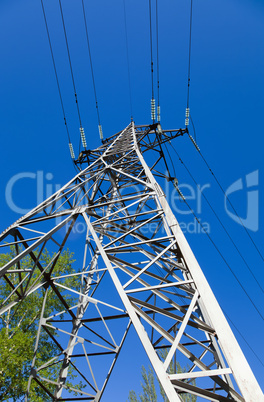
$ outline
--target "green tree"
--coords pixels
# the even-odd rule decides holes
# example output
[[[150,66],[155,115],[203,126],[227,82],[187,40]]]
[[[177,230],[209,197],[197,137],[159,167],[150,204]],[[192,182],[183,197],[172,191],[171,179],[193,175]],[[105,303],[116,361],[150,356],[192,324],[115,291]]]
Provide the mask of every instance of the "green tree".
[[[141,386],[143,392],[139,394],[139,400],[136,394],[133,390],[129,392],[128,398],[129,402],[158,402],[156,387],[155,382],[156,377],[154,374],[153,369],[149,366],[147,371],[143,365],[141,370],[143,382],[141,382]],[[168,373],[172,374],[176,372],[181,373],[186,371],[186,368],[182,368],[180,364],[176,361],[176,371],[174,362],[171,362],[168,368]],[[195,395],[185,394],[186,395],[181,395],[181,399],[185,402],[194,402],[198,399]],[[168,402],[168,398],[167,398],[163,388],[159,381],[159,388],[160,394],[164,402]],[[164,361],[168,353],[168,349],[166,347],[164,350],[160,350],[159,353],[160,358]],[[195,380],[191,383],[195,384]]]
[[[18,297],[16,291],[10,296],[13,290],[12,286],[17,286],[19,278],[17,274],[8,273],[0,279],[0,295],[1,307],[10,306],[5,313],[1,315],[0,328],[0,401],[17,401],[24,400],[33,357],[37,331],[45,290],[42,285],[25,298],[22,297],[20,301],[12,306],[12,301],[17,301]],[[36,364],[38,367],[44,362],[48,360],[59,352],[57,345],[52,341],[48,334],[42,331],[38,350],[36,358]],[[66,275],[74,272],[73,265],[73,254],[67,250],[60,255],[52,272],[52,275],[62,274]],[[51,288],[49,288],[45,310],[45,316],[62,311],[63,307],[59,299]],[[37,402],[48,401],[47,394],[33,380],[30,392],[30,401]],[[56,380],[60,367],[56,364],[43,370],[41,375]],[[31,277],[26,286],[30,289],[30,287],[41,282],[40,271],[35,268]],[[48,267],[47,272],[48,274],[50,263],[54,257],[46,251],[42,254],[40,262],[43,267]],[[15,256],[15,250],[11,248],[9,253],[0,255],[0,266],[4,265]],[[34,264],[33,260],[29,257],[25,257],[20,264],[21,271],[30,269]],[[65,285],[75,289],[79,288],[79,282],[75,281],[74,276],[67,278],[64,282]],[[77,300],[73,297],[65,294],[64,297],[70,305]],[[70,371],[70,381],[74,380],[74,375]],[[20,280],[24,278],[27,273],[21,273]],[[54,391],[54,385],[49,385],[50,391]],[[37,257],[38,250],[34,253]],[[18,288],[21,294],[22,289]],[[57,333],[53,331],[54,336]]]

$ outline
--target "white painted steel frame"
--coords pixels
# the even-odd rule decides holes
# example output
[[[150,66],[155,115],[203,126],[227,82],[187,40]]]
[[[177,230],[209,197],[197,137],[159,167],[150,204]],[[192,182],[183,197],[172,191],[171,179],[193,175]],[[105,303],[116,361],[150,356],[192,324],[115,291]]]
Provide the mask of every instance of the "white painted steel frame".
[[[185,133],[184,130],[170,130],[162,132],[158,125],[135,127],[133,122],[126,129],[110,138],[96,150],[81,153],[76,164],[80,166],[88,162],[88,167],[81,171],[66,185],[2,233],[0,247],[12,247],[13,258],[0,268],[1,281],[6,281],[11,293],[1,302],[0,313],[4,319],[9,312],[15,313],[16,309],[28,297],[46,288],[37,333],[35,353],[29,378],[26,400],[30,401],[30,388],[33,380],[46,394],[47,400],[88,400],[99,402],[126,338],[130,325],[134,327],[170,402],[182,400],[180,396],[189,393],[211,401],[234,401],[259,402],[264,401],[264,396],[185,238],[160,186],[154,176],[161,158],[160,144]],[[82,222],[86,228],[81,248],[82,262],[72,273],[52,274],[70,236],[74,235],[74,228],[78,222]],[[44,361],[37,367],[36,355],[39,343],[44,333],[57,348],[57,354]],[[57,296],[62,310],[46,315],[45,308],[48,290]],[[69,387],[68,380],[71,372],[77,373],[79,379],[84,381],[87,387],[81,390],[74,384]],[[157,159],[150,169],[143,156],[144,152],[149,150],[156,151]],[[45,265],[42,260],[43,251],[49,246],[54,254],[51,261]],[[174,359],[188,368],[185,373],[173,373]],[[95,358],[108,361],[99,372],[94,362]],[[57,378],[50,374],[43,375],[43,370],[57,367]],[[105,292],[105,281],[112,286],[111,295]],[[70,294],[75,303],[69,306],[66,294]],[[25,256],[31,262],[24,268]],[[70,395],[68,391],[75,391],[77,396]],[[166,177],[160,170],[157,176]],[[116,328],[121,329],[120,335],[116,333]]]

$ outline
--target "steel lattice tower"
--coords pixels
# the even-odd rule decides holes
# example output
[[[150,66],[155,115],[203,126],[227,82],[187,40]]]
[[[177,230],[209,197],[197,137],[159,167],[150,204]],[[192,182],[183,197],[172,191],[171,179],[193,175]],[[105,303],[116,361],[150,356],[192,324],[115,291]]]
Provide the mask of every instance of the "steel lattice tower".
[[[3,232],[0,238],[3,246],[13,246],[13,258],[0,268],[1,277],[9,283],[10,295],[2,302],[0,311],[3,316],[8,311],[16,314],[19,304],[24,302],[29,295],[42,289],[44,295],[26,400],[31,401],[30,392],[33,383],[46,391],[47,400],[80,400],[100,401],[129,329],[133,326],[160,381],[170,402],[182,400],[182,395],[188,393],[210,401],[244,401],[259,402],[264,401],[264,396],[188,244],[155,176],[160,174],[156,168],[161,157],[160,144],[184,134],[186,130],[161,130],[160,125],[136,126],[132,122],[127,128],[107,140],[98,148],[92,151],[83,151],[76,162],[81,170],[70,182]],[[83,239],[78,239],[78,253],[82,252],[82,263],[77,263],[72,277],[74,285],[70,287],[67,274],[54,275],[54,267],[74,232],[74,227],[81,222],[86,228]],[[58,352],[38,366],[36,356],[43,336],[56,346]],[[77,396],[68,393],[67,379],[70,372],[74,372],[86,387],[80,390],[73,384]],[[49,292],[53,292],[61,306],[61,312],[56,315],[45,309]],[[189,369],[185,372],[172,372],[170,368],[175,355],[177,361]],[[143,157],[147,150],[156,151],[157,157],[150,168]],[[50,247],[54,255],[46,265],[42,257],[45,249]],[[49,375],[49,367],[57,367],[57,379]],[[21,262],[27,258],[29,269],[24,270]],[[73,305],[68,304],[67,293],[72,295]],[[161,352],[165,348],[168,353],[164,361]]]

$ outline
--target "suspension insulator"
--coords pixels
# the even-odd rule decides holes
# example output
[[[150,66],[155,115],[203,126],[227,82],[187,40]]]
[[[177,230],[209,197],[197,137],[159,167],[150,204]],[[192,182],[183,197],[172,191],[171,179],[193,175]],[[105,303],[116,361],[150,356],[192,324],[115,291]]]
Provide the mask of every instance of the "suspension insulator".
[[[176,178],[173,179],[173,184],[179,195],[182,200],[185,201],[185,198],[183,194],[178,186],[178,179]]]
[[[160,109],[161,111],[160,106],[158,106],[157,109],[157,120],[159,123],[161,119],[160,114]]]
[[[155,102],[155,99],[152,98],[151,101],[151,118],[154,122],[156,118]]]
[[[191,140],[198,152],[200,152],[200,149],[197,144],[193,137],[190,135],[189,136]]]
[[[177,185],[176,189],[179,195],[182,199],[184,202],[185,200],[185,198],[183,194]]]
[[[98,126],[100,139],[103,140],[103,135],[102,126],[100,125]]]
[[[188,126],[189,124],[190,109],[188,108],[186,108],[185,117],[185,125]]]
[[[75,159],[75,155],[72,143],[69,143],[70,154],[71,154],[72,159]]]
[[[83,127],[81,127],[80,130],[81,139],[83,147],[86,148],[87,146],[86,139]]]

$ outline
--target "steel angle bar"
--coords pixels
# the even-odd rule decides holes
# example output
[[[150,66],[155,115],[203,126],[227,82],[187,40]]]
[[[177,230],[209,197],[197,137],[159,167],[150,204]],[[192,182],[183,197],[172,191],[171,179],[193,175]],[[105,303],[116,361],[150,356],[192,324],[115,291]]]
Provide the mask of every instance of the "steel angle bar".
[[[130,234],[137,231],[138,230],[142,227],[144,226],[155,219],[163,214],[163,210],[162,212],[158,213],[154,216],[150,218],[145,221],[144,221],[138,225],[134,227],[117,238],[116,238],[108,244],[107,245],[108,248],[113,244],[119,241]]]
[[[12,297],[14,293],[17,293],[20,299],[22,297],[22,293],[20,293],[18,292],[18,288],[21,287],[21,286],[26,280],[29,276],[29,272],[13,289],[2,303],[1,302],[0,309],[10,298],[11,297]],[[18,269],[17,271],[13,271],[13,273],[19,272]],[[31,270],[30,271],[31,273]]]
[[[35,344],[33,359],[31,365],[31,373],[29,377],[28,382],[26,394],[25,399],[26,402],[28,401],[29,394],[31,381],[33,376],[32,373],[33,368],[34,370],[34,366],[36,361],[37,355],[37,351],[40,338],[40,333],[42,324],[42,320],[44,316],[45,307],[47,299],[48,291],[46,288],[42,304],[40,318],[38,326],[37,334]]]
[[[48,396],[53,397],[52,393],[51,393],[47,387],[43,384],[42,383],[38,378],[34,376],[34,377],[31,378],[46,392]],[[29,401],[28,400],[27,397],[26,395],[25,402]]]
[[[187,325],[192,313],[198,298],[198,292],[196,291],[185,315],[181,325],[179,329],[168,354],[165,360],[164,365],[166,371],[173,357],[174,353],[175,353],[181,338]]]
[[[116,200],[109,200],[109,201],[101,203],[97,205],[89,205],[89,209],[101,208],[106,206],[113,205],[116,203]],[[125,202],[137,199],[142,198],[141,194],[137,194],[139,195],[136,195],[125,197],[122,198],[122,201]],[[146,198],[149,197],[150,197],[155,193],[151,192],[149,194],[148,192]],[[142,201],[142,199],[138,200],[141,201]],[[102,218],[104,218],[103,216]]]
[[[18,299],[11,302],[6,306],[1,308],[0,311],[0,316],[6,312],[7,311],[11,309],[17,304],[19,303],[21,299],[19,297]],[[27,296],[29,295],[38,289],[39,288],[43,286],[46,282],[47,281],[43,282],[37,285],[31,292],[27,293],[26,297]]]
[[[116,351],[116,348],[111,348],[106,346],[90,340],[86,338],[78,336],[79,335],[74,335],[71,333],[62,329],[46,323],[44,324],[42,324],[42,325],[52,329],[54,329],[71,337],[77,341],[75,342],[74,343],[75,346],[77,343],[82,343],[82,341],[84,341],[98,347],[114,352]],[[70,350],[71,350],[72,346],[72,344],[69,345],[64,351],[65,353]]]
[[[97,305],[96,304],[96,308],[101,318],[102,322],[103,322],[106,329],[109,335],[115,346],[116,348],[117,346],[117,345],[114,339],[110,330],[109,329],[109,328],[106,323],[102,315],[100,310],[99,309]]]
[[[63,310],[55,314],[50,315],[52,316],[46,317],[46,322],[53,319],[55,317],[57,317],[61,315],[78,307],[78,304],[75,305],[70,307],[66,310]],[[63,321],[60,318],[59,322]]]
[[[97,391],[99,390],[98,385],[97,385],[95,377],[92,369],[91,364],[89,359],[85,348],[84,343],[82,343],[82,347],[85,355],[86,361],[87,363],[92,376],[94,384],[95,384],[96,390]]]
[[[116,264],[118,268],[127,273],[130,277],[134,277],[134,273],[130,271],[127,267],[129,267],[137,271],[140,271],[140,269],[137,265],[140,263],[135,263],[133,264],[123,260],[115,256],[113,256],[109,254],[108,257],[111,262]],[[151,272],[145,272],[145,276],[146,275],[152,278],[159,280],[159,281],[168,283],[170,281],[169,280]],[[137,281],[147,287],[151,286],[150,285],[150,284],[138,277]],[[141,263],[146,263],[146,261],[142,261]],[[130,293],[127,290],[126,293]]]
[[[204,389],[198,387],[179,380],[173,380],[172,383],[175,387],[177,390],[182,391],[186,393],[190,393],[197,396],[208,400],[214,402],[230,402],[230,398],[228,396],[226,397],[211,391]],[[243,402],[247,402],[242,398],[240,399],[235,399],[236,401]]]
[[[73,293],[77,294],[82,297],[87,299],[90,303],[97,304],[101,304],[116,310],[119,311],[124,312],[126,311],[122,309],[112,305],[108,303],[106,303],[100,300],[96,299],[93,298],[87,295],[74,290],[56,282],[54,282],[54,285],[56,285],[69,291]]]
[[[79,393],[83,395],[88,395],[86,396],[94,397],[94,395],[86,392],[84,390],[80,390],[77,388],[70,387],[69,385],[62,385],[59,383],[46,378],[41,376],[38,376],[38,379],[42,381],[46,382],[53,385],[60,386],[65,389],[68,390],[75,391],[73,392]],[[60,399],[61,400],[65,400],[64,398]],[[80,398],[76,399],[77,400]]]
[[[111,223],[121,220],[131,220],[132,218],[145,216],[150,214],[162,212],[160,211],[162,210],[158,209],[152,210],[143,212],[141,213],[129,215],[130,214],[126,215],[116,218],[114,218],[114,216],[115,214],[123,212],[123,208],[124,210],[124,211],[139,203],[142,200],[138,200],[132,204],[129,205],[116,211],[115,213],[111,214],[113,217],[113,219],[109,219],[110,224]],[[100,222],[100,221],[104,223],[108,223],[108,219],[107,221],[105,217],[102,218],[97,220],[93,222],[93,226],[94,226]],[[155,239],[153,240],[147,240],[150,241],[154,241]],[[144,198],[149,198],[149,196],[148,196]]]
[[[0,277],[4,275],[8,269],[18,262],[18,261],[26,256],[31,251],[38,247],[41,243],[48,239],[57,231],[65,225],[69,220],[73,218],[74,213],[73,213],[63,221],[56,226],[47,233],[44,235],[30,246],[19,254],[19,255],[15,257],[1,268],[0,273]]]
[[[225,368],[221,369],[217,369],[205,371],[201,371],[197,372],[197,371],[174,374],[170,374],[169,376],[171,380],[177,380],[186,379],[197,378],[201,377],[218,375],[231,374],[232,372],[230,368]]]
[[[160,308],[144,301],[137,299],[134,298],[130,296],[129,298],[133,304],[135,303],[143,307],[145,307],[157,313],[159,313],[166,316],[181,322],[181,320],[182,322],[184,317],[176,315],[176,314],[170,312],[163,308]],[[195,321],[189,321],[188,325],[201,330],[208,333],[215,334],[215,333],[214,329],[209,326],[198,318],[194,316],[192,317],[191,315],[191,318]],[[185,314],[186,313],[186,309],[185,309],[173,302],[173,304],[170,299],[167,298],[167,300],[174,308],[175,309],[179,310]],[[159,293],[158,295],[161,297],[165,295]],[[163,299],[165,300],[165,296]]]
[[[59,348],[61,349],[60,353],[57,354],[46,362],[37,368],[36,367],[36,372],[38,372],[48,367],[52,364],[56,364],[56,360],[63,354],[67,353],[69,351],[70,347],[69,345],[67,348],[63,349],[61,345],[57,342],[60,346]],[[48,326],[46,324],[42,322],[41,325],[44,327]],[[53,339],[55,338],[53,335]],[[52,327],[50,326],[49,326],[50,328]],[[78,341],[77,339],[77,341],[76,344]],[[58,362],[60,362],[59,360]]]
[[[151,266],[156,263],[157,260],[170,249],[176,244],[176,239],[175,239],[159,254],[148,264],[136,274],[135,274],[133,278],[132,278],[124,285],[123,286],[124,290],[127,287]]]
[[[172,239],[174,237],[172,236],[165,236],[165,237],[150,239],[147,240],[145,239],[141,241],[133,243],[129,243],[124,245],[117,246],[114,248],[115,250],[122,249],[128,246],[133,247],[140,245],[145,245],[151,243],[157,243],[154,245],[164,248],[165,246],[158,243],[159,242],[167,241]],[[153,211],[148,211],[145,213],[139,214],[142,215],[153,213],[151,212]],[[155,210],[154,212],[160,212],[160,210]],[[121,219],[123,218],[118,218],[114,221]],[[105,248],[105,251],[108,251],[108,248]],[[130,216],[127,218],[131,218]]]
[[[166,390],[166,392],[169,402],[173,402],[180,401],[179,397],[176,394],[171,383],[166,374],[162,366],[162,364],[155,352],[147,335],[144,328],[141,323],[136,313],[123,289],[118,277],[109,260],[89,220],[85,213],[84,216],[90,229],[92,236],[93,236],[98,248],[105,263],[108,268],[110,275],[129,316],[146,352],[155,370],[162,385]]]
[[[176,282],[172,282],[164,284],[154,286],[150,286],[142,288],[137,288],[129,290],[126,291],[127,294],[138,292],[154,290],[161,289],[169,287],[176,287],[192,283],[194,282],[191,280],[186,280],[188,281]]]
[[[131,326],[131,320],[130,320],[127,326],[121,341],[117,352],[110,368],[108,372],[101,390],[101,392],[99,396],[97,401],[94,402],[100,402],[101,398],[102,395],[105,389],[115,365],[126,338],[129,330]]]
[[[21,241],[13,241],[15,242],[7,243],[0,245],[0,248],[14,246],[12,245],[17,245],[21,243]],[[40,236],[36,237],[27,239],[28,242],[32,241],[37,240],[41,237]]]
[[[134,177],[128,173],[125,172],[121,170],[117,169],[112,166],[111,165],[111,170],[113,170],[119,173],[128,177],[131,181],[142,184],[145,187],[149,188],[150,190],[154,190],[153,189],[152,185],[148,182],[142,180],[136,177]]]
[[[224,380],[218,376],[209,376],[212,380],[220,386],[224,390],[228,393],[237,401],[243,401],[244,399],[231,387]],[[209,367],[198,358],[185,347],[181,344],[178,345],[178,350],[191,360],[200,369],[205,371],[210,370]]]
[[[62,391],[66,385],[69,363],[82,376],[82,369],[74,366],[73,357],[86,359],[88,367],[92,357],[111,353],[114,357],[101,391],[96,384],[92,392],[96,394],[85,399],[99,402],[125,338],[126,332],[120,344],[112,325],[117,318],[125,318],[133,325],[170,402],[179,401],[183,392],[213,401],[263,401],[263,395],[245,361],[200,268],[187,243],[155,177],[164,177],[157,166],[160,154],[149,167],[142,155],[146,150],[157,150],[158,143],[166,142],[179,135],[183,135],[188,130],[165,130],[159,135],[161,128],[157,124],[136,127],[133,122],[105,142],[97,150],[81,152],[77,163],[80,167],[84,162],[89,165],[57,192],[12,225],[2,235],[2,239],[10,234],[15,240],[8,238],[10,244],[18,248],[21,243],[25,248],[3,272],[17,275],[20,284],[11,286],[10,292],[16,301],[9,299],[0,311],[16,307],[21,294],[25,297],[43,286],[53,291],[63,306],[59,312],[43,320],[40,324],[63,355],[63,349],[58,336],[69,337],[68,349],[63,360],[58,378],[52,384],[57,388],[53,396],[44,384],[45,379],[35,378],[36,383],[46,391],[48,397],[64,400],[82,400],[82,396],[62,398]],[[57,217],[69,219],[71,228],[78,217],[83,218],[89,232],[83,254],[82,271],[74,274],[50,276],[57,260],[47,268],[41,265],[41,253],[46,244],[58,247],[57,258],[65,244],[71,229],[67,233],[61,242],[55,234],[62,226],[58,227],[50,220],[54,232],[33,232],[38,224]],[[103,287],[102,279],[107,272],[120,298],[114,311],[107,295],[104,302],[94,298],[95,292]],[[166,371],[176,351],[192,364],[189,372],[169,378]],[[19,263],[26,254],[33,260],[33,269],[27,273],[11,266]],[[164,363],[160,360],[156,349],[161,348],[162,339],[168,340],[170,351]],[[80,292],[59,282],[62,278],[80,278]],[[75,306],[68,305],[67,300],[64,296],[65,291],[80,298]],[[100,384],[91,367],[87,370],[87,375],[94,377],[90,382]],[[231,373],[243,397],[236,392],[230,380]],[[144,233],[145,224],[155,222],[155,228]],[[34,284],[29,285],[29,278],[39,268]],[[28,240],[20,238],[22,230],[28,230]],[[201,388],[189,383],[195,378],[202,384]],[[146,329],[151,331],[158,339],[148,337]],[[211,388],[205,387],[208,377],[213,384]],[[63,311],[67,313],[67,319],[59,321]],[[112,309],[109,315],[102,314],[108,307]],[[98,341],[111,348],[104,348],[92,340]],[[36,257],[34,247],[42,248]],[[77,338],[78,350],[72,353]],[[92,303],[96,308],[86,310]],[[136,193],[133,185],[137,186],[140,191]],[[129,287],[136,280],[138,285]],[[84,333],[77,332],[82,326]],[[139,299],[131,297],[136,293]],[[121,278],[125,284],[123,289]]]
[[[215,356],[215,352],[214,348],[210,347],[207,346],[208,343],[212,345],[212,343],[211,339],[207,339],[206,341],[200,341],[195,338],[186,332],[184,332],[185,337],[186,337],[193,341],[193,342],[189,344],[193,345],[197,345],[201,346],[204,350],[204,351],[209,352]],[[187,346],[187,344],[184,345]],[[192,371],[191,369],[190,371]]]
[[[133,159],[132,158],[138,163],[138,159],[133,155],[133,157],[131,158],[131,156],[130,155],[135,153],[134,148],[130,149],[124,150],[128,152],[126,152],[112,163],[111,165],[110,163],[110,167],[113,166],[117,165],[118,164],[123,163],[124,158],[128,158]],[[108,163],[108,162],[104,160],[105,157],[103,155],[103,161],[104,163]]]
[[[84,324],[84,320],[82,318],[81,320],[82,326],[92,333],[105,342],[115,350],[115,349],[117,346],[116,344],[112,344],[111,342],[106,339],[101,335],[95,331],[91,329],[91,328]],[[97,322],[100,321],[102,321],[102,318],[100,317],[99,316]],[[114,352],[106,352],[109,353],[116,353]],[[96,322],[95,320],[92,322]],[[91,322],[93,321],[88,321]]]
[[[224,353],[229,366],[232,370],[243,396],[249,400],[254,400],[264,401],[264,396],[245,358],[218,304],[194,255],[181,230],[179,225],[168,204],[162,191],[157,193],[160,204],[163,208],[168,225],[177,239],[177,243],[192,277],[194,280],[201,297],[206,305],[206,309],[218,336],[219,342]],[[143,157],[138,149],[138,156],[143,166],[150,181],[158,191],[158,189],[155,185],[155,180],[143,158]]]
[[[156,321],[150,317],[141,309],[133,303],[132,304],[132,305],[136,313],[142,318],[153,328],[159,333],[168,341],[172,344],[173,344],[173,337],[162,327]]]

